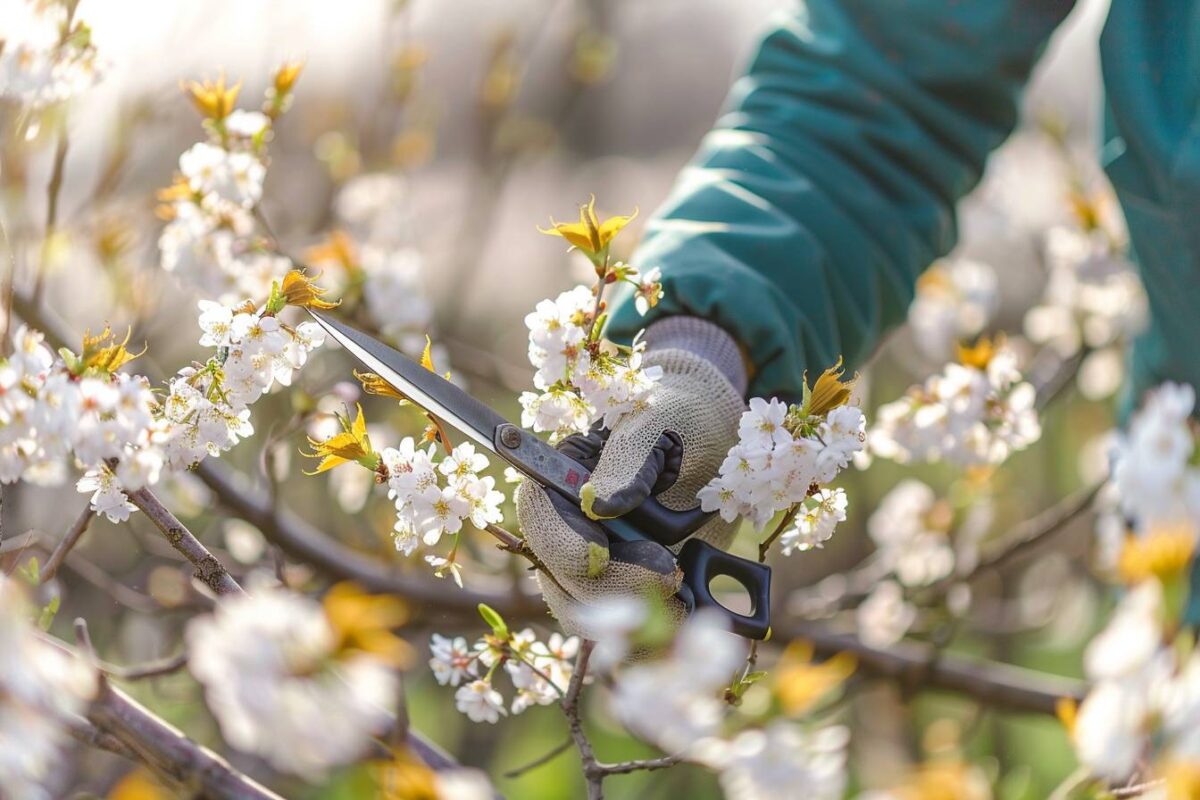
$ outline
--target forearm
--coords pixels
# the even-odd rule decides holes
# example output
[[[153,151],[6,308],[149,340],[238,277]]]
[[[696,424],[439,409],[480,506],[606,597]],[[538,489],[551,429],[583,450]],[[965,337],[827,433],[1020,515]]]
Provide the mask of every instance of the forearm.
[[[748,73],[734,86],[728,110],[647,230],[634,262],[642,268],[661,267],[667,295],[648,319],[686,314],[710,320],[727,330],[750,357],[750,394],[799,396],[804,371],[827,367],[841,354],[851,368],[868,358],[882,334],[903,320],[918,273],[955,243],[954,203],[977,182],[988,154],[1014,127],[1019,91],[1046,39],[1071,5],[1021,0],[951,5],[930,0],[909,4],[901,16],[887,0],[842,3],[814,0],[767,35]],[[612,332],[625,338],[646,322],[626,303],[615,311]]]

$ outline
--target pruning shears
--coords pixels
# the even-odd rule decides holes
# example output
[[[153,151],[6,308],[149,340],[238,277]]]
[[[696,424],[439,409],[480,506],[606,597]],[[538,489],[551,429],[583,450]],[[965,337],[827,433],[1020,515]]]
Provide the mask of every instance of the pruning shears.
[[[327,333],[366,366],[423,409],[471,438],[475,443],[497,455],[528,478],[579,506],[580,490],[590,477],[589,469],[531,433],[523,430],[454,384],[373,337],[310,309],[311,314]],[[765,639],[769,631],[770,567],[726,552],[691,536],[713,516],[697,508],[686,511],[669,510],[652,496],[625,516],[597,521],[612,541],[654,541],[667,547],[686,540],[676,558],[684,576],[677,595],[690,611],[700,608],[714,608],[725,614],[734,632],[747,638]],[[748,615],[733,612],[719,603],[709,589],[711,581],[722,574],[740,583],[750,597],[751,611]]]

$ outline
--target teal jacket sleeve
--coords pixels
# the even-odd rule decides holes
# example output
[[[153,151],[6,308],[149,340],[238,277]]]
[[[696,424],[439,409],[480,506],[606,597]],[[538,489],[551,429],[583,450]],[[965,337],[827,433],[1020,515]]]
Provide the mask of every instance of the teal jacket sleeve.
[[[810,0],[768,32],[746,75],[734,85],[727,110],[648,227],[633,263],[643,269],[662,268],[666,297],[644,318],[629,301],[615,304],[609,335],[624,341],[658,316],[686,314],[713,320],[737,338],[752,365],[750,395],[799,397],[804,370],[829,367],[841,354],[852,369],[867,359],[883,334],[904,319],[918,273],[955,244],[954,203],[978,182],[987,156],[1015,127],[1019,94],[1049,35],[1070,10],[1071,0]]]

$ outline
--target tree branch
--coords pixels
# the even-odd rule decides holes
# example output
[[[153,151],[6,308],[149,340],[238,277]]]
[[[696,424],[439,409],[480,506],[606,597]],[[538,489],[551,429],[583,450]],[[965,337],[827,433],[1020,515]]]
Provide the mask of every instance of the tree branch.
[[[810,642],[818,655],[829,656],[839,652],[848,652],[856,656],[860,668],[870,674],[899,681],[906,688],[954,691],[983,704],[1004,710],[1052,715],[1056,713],[1056,704],[1061,697],[1081,700],[1085,693],[1085,685],[1082,681],[1050,675],[1007,664],[953,654],[941,653],[936,647],[905,640],[885,649],[866,646],[852,633],[835,631],[820,623],[803,621],[775,626],[775,635],[782,641],[801,639]]]
[[[98,672],[98,692],[86,713],[86,720],[69,720],[66,727],[77,740],[139,761],[173,783],[217,800],[284,800],[279,796],[235,769],[223,758],[192,740],[118,689],[110,684],[102,672]],[[95,664],[96,660],[85,621],[78,618],[75,622],[76,635],[85,654],[81,656],[63,642],[48,636],[41,636],[41,641]]]
[[[137,755],[138,759],[166,777],[181,785],[200,789],[203,795],[224,800],[283,800],[278,795],[231,767],[225,759],[193,741],[118,689],[104,682],[96,699],[87,713],[87,718],[99,729],[115,738]]]
[[[403,573],[391,566],[343,545],[284,508],[274,508],[264,494],[243,487],[231,472],[207,459],[196,467],[196,474],[218,497],[222,505],[234,514],[258,527],[266,538],[292,557],[310,564],[327,575],[341,579],[352,580],[371,591],[395,594],[415,602],[434,605],[461,613],[474,613],[479,603],[485,603],[499,610],[516,615],[545,612],[535,596],[516,593],[506,594],[468,590],[448,591],[444,581],[426,579]]]
[[[131,502],[141,510],[163,534],[169,543],[195,567],[195,576],[208,586],[216,595],[242,595],[246,593],[226,569],[190,531],[180,520],[167,509],[147,486],[135,492],[126,492]]]

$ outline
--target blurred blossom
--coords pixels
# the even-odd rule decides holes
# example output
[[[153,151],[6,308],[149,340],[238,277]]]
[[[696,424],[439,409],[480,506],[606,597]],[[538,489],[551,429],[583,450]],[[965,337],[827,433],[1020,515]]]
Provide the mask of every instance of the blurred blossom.
[[[1081,481],[1086,484],[1098,483],[1110,475],[1110,458],[1115,446],[1116,431],[1110,430],[1093,435],[1083,444],[1079,451],[1077,469]]]
[[[396,340],[409,353],[420,352],[425,343],[424,336],[429,327],[433,309],[424,294],[422,282],[422,260],[417,251],[410,248],[383,250],[370,245],[362,251],[362,267],[365,281],[363,291],[367,309],[384,334]]]
[[[1065,199],[1071,183],[1071,166],[1065,158],[1060,146],[1042,131],[1025,130],[1017,133],[988,159],[986,176],[972,197],[993,217],[992,226],[1008,236],[1041,231],[1049,224],[1068,220],[1069,214]]]
[[[1098,598],[1091,585],[1074,571],[1072,560],[1060,553],[1052,553],[1035,561],[1021,577],[1015,595],[1021,622],[1032,628],[1041,628],[1047,646],[1061,650],[1073,650],[1079,647],[1095,617]]]
[[[235,519],[229,519],[224,522],[224,533],[225,547],[234,559],[243,564],[255,564],[261,559],[266,549],[266,542],[261,532],[257,527],[243,520]]]
[[[1110,347],[1089,353],[1082,361],[1077,378],[1077,383],[1081,392],[1085,398],[1096,401],[1111,397],[1120,387],[1124,377],[1124,356],[1120,348]]]
[[[1200,468],[1192,464],[1195,443],[1191,423],[1196,391],[1189,385],[1165,383],[1148,394],[1142,408],[1133,415],[1127,432],[1118,436],[1112,455],[1114,480],[1122,513],[1133,522],[1135,531],[1144,531],[1156,525],[1185,524],[1195,533],[1200,531]]]
[[[916,294],[908,312],[908,322],[913,331],[916,344],[927,358],[937,361],[945,361],[953,356],[955,344],[962,340],[970,340],[982,332],[995,312],[998,304],[996,272],[988,265],[961,257],[934,263],[917,281]]]
[[[928,585],[952,573],[956,562],[951,537],[951,527],[954,521],[953,510],[945,500],[938,499],[932,489],[917,479],[910,478],[900,482],[883,498],[867,524],[868,531],[876,546],[879,558],[904,586],[914,587]]]
[[[59,796],[55,786],[66,776],[61,766],[65,758],[66,726],[85,711],[97,688],[97,673],[81,660],[43,640],[30,621],[35,612],[13,580],[0,574],[0,784],[6,797],[41,800]]]
[[[1168,654],[1161,651],[1159,622],[1162,602],[1161,586],[1152,580],[1126,595],[1107,626],[1090,644],[1085,654],[1085,671],[1095,684],[1079,708],[1073,727],[1076,752],[1081,763],[1097,775],[1112,780],[1121,780],[1130,776],[1143,752],[1151,716],[1157,712],[1166,696],[1171,671]]]
[[[1187,528],[1157,527],[1125,539],[1118,561],[1118,577],[1129,586],[1104,629],[1094,637],[1084,653],[1084,670],[1092,686],[1079,708],[1064,703],[1060,713],[1071,734],[1078,759],[1092,775],[1113,783],[1133,778],[1152,781],[1175,763],[1196,763],[1200,753],[1200,655],[1193,646],[1193,634],[1184,621],[1185,601],[1195,543],[1194,530]]]
[[[357,240],[371,243],[381,247],[399,247],[412,241],[412,221],[410,209],[411,195],[406,181],[400,174],[377,172],[359,175],[347,181],[339,191],[334,201],[334,211],[339,220]]]
[[[728,632],[724,617],[718,613],[701,610],[693,614],[679,631],[670,654],[665,659],[628,666],[618,674],[611,700],[612,712],[632,733],[670,753],[682,753],[703,739],[716,735],[723,716],[724,703],[720,691],[728,685],[745,652],[744,642]]]
[[[856,610],[856,621],[860,640],[869,647],[886,648],[898,642],[908,631],[916,620],[917,612],[916,608],[904,598],[903,590],[899,584],[888,579],[879,583]]]
[[[16,101],[27,108],[38,108],[67,100],[92,87],[100,78],[101,64],[91,38],[91,30],[83,21],[68,18],[68,4],[35,0],[3,0],[0,4],[0,98]]]
[[[1144,326],[1147,313],[1147,301],[1134,267],[1122,254],[1122,248],[1105,229],[1059,226],[1047,231],[1045,239],[1045,261],[1049,273],[1042,302],[1025,313],[1025,331],[1031,341],[1049,347],[1062,359],[1072,358],[1084,347],[1093,352],[1083,363],[1078,378],[1080,387],[1087,398],[1101,399],[1115,393],[1123,376],[1123,362],[1119,345],[1127,341]]]
[[[1022,450],[1040,437],[1041,430],[1035,407],[1036,393],[1032,385],[1024,381],[1017,367],[1017,355],[1005,342],[984,340],[973,348],[961,348],[961,363],[948,363],[942,372],[929,377],[922,385],[913,386],[902,398],[879,407],[869,443],[875,454],[901,463],[944,460],[967,466],[1003,463],[1012,452]]]
[[[794,796],[802,786],[803,796],[812,800],[838,800],[843,797],[847,783],[846,766],[849,730],[841,726],[808,729],[796,723],[778,719],[764,728],[742,731],[731,740],[712,743],[702,751],[702,760],[720,772],[720,783],[728,800],[773,800]]]
[[[188,624],[186,635],[190,670],[205,688],[206,698],[226,740],[237,749],[259,755],[280,770],[316,779],[332,768],[357,759],[367,752],[374,737],[390,725],[399,694],[399,679],[390,660],[370,651],[345,649],[346,634],[320,603],[285,589],[259,585],[252,588],[254,595],[224,599],[212,615],[197,617]]]
[[[179,158],[183,182],[161,193],[169,203],[162,208],[169,221],[159,236],[160,264],[163,270],[177,275],[181,281],[223,304],[230,305],[246,296],[267,297],[274,281],[280,280],[292,267],[290,260],[277,254],[262,251],[256,224],[250,211],[261,197],[265,168],[256,154],[199,142]]]
[[[650,619],[650,612],[645,602],[637,597],[613,595],[581,607],[578,624],[584,635],[596,643],[590,661],[592,668],[601,672],[611,670],[624,660],[631,650],[633,636]]]
[[[358,514],[365,506],[366,502],[375,483],[372,473],[365,470],[336,470],[331,472],[329,478],[332,492],[340,508],[348,514]]]

